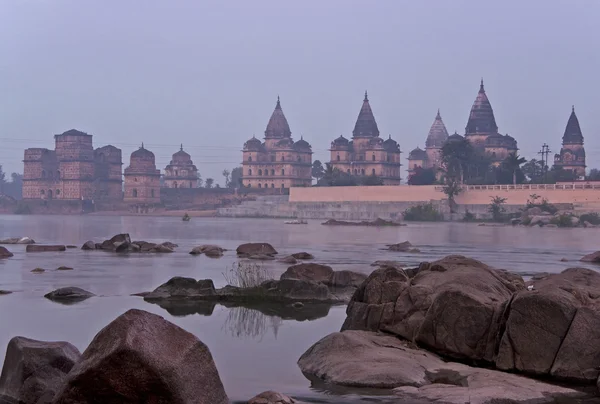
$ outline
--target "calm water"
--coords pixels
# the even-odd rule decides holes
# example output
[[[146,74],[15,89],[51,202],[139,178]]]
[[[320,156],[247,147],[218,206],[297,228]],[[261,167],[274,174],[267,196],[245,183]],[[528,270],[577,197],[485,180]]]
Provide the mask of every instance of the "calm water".
[[[186,224],[179,218],[75,216],[0,216],[0,237],[30,236],[40,243],[80,244],[90,239],[100,241],[117,233],[128,232],[133,239],[151,241],[171,241],[180,245],[174,254],[135,254],[120,256],[99,251],[85,252],[75,249],[59,253],[25,253],[25,246],[6,246],[16,256],[0,261],[0,289],[11,290],[16,293],[0,297],[0,351],[4,350],[10,338],[20,335],[43,340],[67,340],[83,351],[97,332],[116,317],[131,308],[140,308],[160,315],[198,336],[211,350],[228,394],[232,400],[246,400],[261,391],[272,389],[312,401],[333,403],[364,401],[388,402],[385,398],[361,398],[353,391],[312,388],[297,367],[296,361],[310,345],[329,333],[338,331],[345,317],[345,307],[318,308],[297,320],[275,311],[213,306],[164,308],[148,303],[130,294],[151,290],[174,276],[213,279],[217,287],[225,285],[223,273],[236,262],[235,251],[229,251],[221,260],[188,255],[193,246],[210,243],[234,250],[241,243],[254,241],[270,242],[282,255],[305,250],[316,256],[316,262],[328,264],[337,269],[347,269],[370,273],[372,261],[388,259],[413,264],[453,254],[467,255],[526,276],[541,272],[558,272],[570,266],[580,266],[578,262],[559,262],[561,258],[576,261],[584,254],[597,250],[600,229],[560,229],[489,227],[458,223],[418,224],[394,228],[340,227],[321,226],[317,220],[305,225],[283,225],[283,220],[196,218]],[[99,296],[69,307],[43,299],[45,293],[63,286],[79,286]],[[380,251],[385,245],[406,240],[421,249],[420,255]],[[270,262],[265,264],[276,277],[286,269],[285,264]],[[73,267],[74,271],[53,271],[61,265]],[[46,269],[46,273],[34,274],[29,271],[37,267]]]

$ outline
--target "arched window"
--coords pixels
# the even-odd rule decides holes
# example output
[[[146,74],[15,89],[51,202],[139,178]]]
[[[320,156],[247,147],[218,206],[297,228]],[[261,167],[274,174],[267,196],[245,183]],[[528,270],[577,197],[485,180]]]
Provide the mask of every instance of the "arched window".
[[[275,170],[273,169],[271,169],[271,175],[274,176],[275,174]]]
[[[363,156],[361,154],[359,157],[359,161],[362,161],[363,160]]]
[[[372,174],[374,177],[375,173],[375,169],[372,169]]]
[[[372,157],[372,161],[375,161],[376,159],[375,155],[373,153]]]
[[[361,169],[361,175],[365,175],[365,169]]]
[[[137,177],[134,177],[134,182],[138,182],[138,181]]]
[[[283,168],[281,171],[281,175],[284,176],[285,175],[285,171]]]
[[[258,171],[258,175],[261,176],[262,176],[262,169],[259,169]]]
[[[55,195],[58,195],[56,196],[60,195],[60,191],[58,188],[55,192]]]
[[[137,189],[133,189],[132,194],[133,198],[137,198],[138,197],[138,193]]]
[[[99,160],[100,162],[104,162],[105,161],[105,157],[103,153],[100,153],[99,156]]]
[[[271,155],[270,158],[271,162],[274,162],[276,157],[275,155]]]
[[[301,162],[301,156],[298,156],[297,159],[298,162]]]
[[[53,177],[53,171],[49,171],[48,174],[48,176],[51,180]]]
[[[252,184],[248,184],[247,187],[250,188],[252,187]]]
[[[53,195],[53,194],[52,190],[48,190],[48,199],[52,199]]]
[[[178,170],[175,170],[175,176],[178,176]]]
[[[42,189],[40,192],[43,197],[45,194],[45,190]]]
[[[190,181],[189,186],[189,188],[193,188],[193,184],[192,181]]]
[[[271,188],[275,188],[275,185],[273,184],[271,184]]]
[[[358,174],[358,170],[356,169],[354,169],[354,175],[357,175]]]
[[[60,171],[57,171],[56,174],[56,178],[59,179],[60,179]]]
[[[390,162],[390,157],[388,154],[387,158],[387,162]]]
[[[249,169],[248,172],[249,176],[252,176],[252,169]]]
[[[249,156],[248,158],[248,162],[252,162],[252,156]]]
[[[281,157],[281,161],[285,161],[285,157],[283,154]]]
[[[340,161],[340,158],[339,153],[336,157],[336,160],[339,161]]]
[[[262,187],[260,183],[258,184],[258,188],[261,188]]]
[[[351,170],[349,169],[347,169],[347,174],[351,174]]]
[[[285,186],[282,182],[281,187],[281,189],[285,189]]]
[[[46,176],[46,172],[44,169],[42,172],[42,178],[44,178],[45,180]]]
[[[155,191],[153,188],[151,191],[151,197],[154,198],[155,196]]]
[[[176,181],[174,183],[174,188],[178,188],[178,185]]]

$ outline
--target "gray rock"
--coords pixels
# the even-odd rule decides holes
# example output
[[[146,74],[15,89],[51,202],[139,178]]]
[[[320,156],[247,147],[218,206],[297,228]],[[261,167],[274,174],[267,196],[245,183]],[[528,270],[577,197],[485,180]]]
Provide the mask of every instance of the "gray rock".
[[[575,399],[585,397],[582,392],[529,379],[524,377],[492,370],[474,368],[459,363],[445,362],[434,354],[416,348],[392,336],[362,331],[345,331],[328,335],[308,349],[299,359],[298,364],[303,373],[310,379],[345,386],[371,388],[395,388],[394,393],[407,402],[414,402],[421,399],[425,402],[446,403],[492,404],[499,403],[555,403],[557,398],[564,399]]]
[[[202,245],[193,248],[189,254],[193,255],[197,255],[204,254],[209,257],[216,258],[221,257],[226,250],[218,246],[214,245]]]
[[[81,359],[72,369],[54,399],[54,404],[131,403],[147,402],[179,404],[225,404],[229,403],[211,354],[207,346],[190,333],[156,315],[140,310],[129,310],[101,330],[94,338],[84,353]]]
[[[64,245],[44,245],[30,244],[26,246],[26,252],[57,252],[66,251],[66,246]]]
[[[173,248],[168,245],[162,244],[156,244],[150,251],[150,252],[159,253],[170,253],[174,252]]]
[[[335,288],[346,287],[350,287],[357,288],[367,279],[367,275],[347,270],[342,270],[340,271],[334,271],[332,278],[328,285]]]
[[[88,241],[84,243],[81,248],[83,250],[95,250],[96,248],[96,244],[92,241]]]
[[[412,245],[409,241],[405,241],[405,242],[387,245],[387,249],[391,251],[402,252],[406,252],[410,251],[413,246]]]
[[[76,302],[85,300],[96,295],[83,289],[76,287],[63,287],[65,288],[60,288],[49,293],[44,296],[47,299],[59,302]]]
[[[275,255],[279,253],[273,248],[273,246],[267,243],[247,243],[241,245],[236,248],[236,253],[241,256],[247,256],[264,254],[265,255]]]
[[[10,397],[23,404],[37,404],[44,395],[54,395],[75,363],[80,359],[81,355],[77,348],[67,342],[49,342],[33,340],[23,337],[14,337],[9,342],[0,380],[0,394]]]
[[[13,256],[14,254],[9,251],[9,250],[2,246],[0,246],[0,259],[3,258],[8,258]]]
[[[596,251],[596,252],[589,254],[586,255],[580,259],[581,262],[600,263],[600,251]]]
[[[539,216],[535,216],[531,217],[530,226],[539,225],[545,225],[549,224],[552,219],[552,217],[551,216],[537,215]]]
[[[35,244],[34,240],[28,237],[15,237],[13,238],[9,238],[0,240],[0,244]]]
[[[293,265],[298,263],[297,259],[292,256],[288,256],[278,260],[278,262],[284,263],[288,264]]]
[[[314,257],[313,255],[306,252],[298,252],[300,253],[295,253],[291,255],[294,258],[300,260],[310,260],[314,259]]]
[[[194,278],[174,277],[153,291],[145,295],[145,300],[170,299],[179,299],[184,298],[189,299],[212,296],[216,296],[216,290],[212,280],[208,279],[196,281]]]
[[[312,263],[302,263],[290,267],[281,275],[280,279],[296,279],[320,282],[327,284],[331,284],[331,282],[334,272],[330,266]]]
[[[45,269],[41,268],[36,268],[30,271],[33,273],[44,273],[45,271]]]

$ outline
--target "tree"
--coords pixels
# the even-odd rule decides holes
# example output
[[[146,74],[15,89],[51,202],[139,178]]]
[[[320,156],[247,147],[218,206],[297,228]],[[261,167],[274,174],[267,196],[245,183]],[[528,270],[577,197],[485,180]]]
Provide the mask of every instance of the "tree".
[[[577,176],[576,172],[570,170],[566,170],[559,166],[553,166],[551,170],[549,171],[547,176],[548,178],[547,183],[566,182],[572,182],[576,180]]]
[[[225,180],[225,187],[229,188],[230,186],[230,179],[231,173],[229,170],[225,169],[224,171],[223,169],[222,175],[224,176]]]
[[[504,218],[505,209],[503,205],[506,203],[507,198],[504,198],[497,196],[491,198],[491,202],[488,207],[488,211],[492,216],[492,220],[496,222],[502,222]]]
[[[600,181],[600,170],[596,169],[591,169],[587,177],[586,176],[586,180],[591,181]]]
[[[375,175],[370,175],[366,177],[361,178],[361,185],[370,186],[379,186],[384,185],[383,179]]]
[[[356,177],[341,171],[338,169],[333,167],[330,163],[326,163],[325,171],[323,177],[317,182],[317,186],[354,186],[358,184]]]
[[[547,171],[547,166],[545,166],[544,162],[540,160],[533,159],[523,164],[521,170],[526,177],[530,183],[543,183],[544,179],[544,173],[546,169]]]
[[[442,164],[445,168],[447,177],[450,177],[458,180],[461,184],[464,183],[465,175],[468,171],[469,166],[473,163],[473,159],[475,155],[475,151],[471,143],[466,139],[461,139],[461,140],[446,142],[442,148],[441,155]]]
[[[230,188],[234,188],[243,187],[243,172],[241,167],[237,167],[233,169],[232,168],[231,173],[229,185]]]
[[[213,187],[214,179],[210,178],[207,178],[205,182],[205,188],[207,188],[209,189]]]
[[[511,183],[514,185],[519,184],[524,182],[525,176],[521,169],[521,165],[526,164],[526,159],[518,156],[516,153],[511,153],[502,162],[499,170],[497,170],[498,174],[499,174],[498,183],[503,184],[507,184]],[[507,182],[507,177],[510,178],[511,182]]]
[[[436,174],[435,169],[431,168],[424,169],[420,167],[414,168],[414,173],[409,177],[408,182],[409,185],[433,185],[436,181]]]
[[[446,180],[446,184],[443,188],[444,195],[446,194],[451,212],[454,213],[456,203],[454,198],[459,195],[462,191],[462,185],[459,183],[457,178],[447,177]]]
[[[0,194],[3,194],[4,192],[4,186],[6,183],[6,177],[5,173],[2,168],[2,165],[0,165]]]
[[[197,186],[199,187],[203,187],[203,180],[200,174],[201,173],[197,173]]]
[[[315,160],[312,165],[312,177],[318,180],[316,181],[318,182],[325,175],[325,171],[322,164],[319,160]]]

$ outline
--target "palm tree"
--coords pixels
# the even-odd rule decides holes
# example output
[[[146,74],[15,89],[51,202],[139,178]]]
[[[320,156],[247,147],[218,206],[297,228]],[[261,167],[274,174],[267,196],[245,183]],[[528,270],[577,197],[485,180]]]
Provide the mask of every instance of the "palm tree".
[[[448,176],[456,178],[460,178],[460,184],[464,183],[464,174],[473,161],[475,152],[473,147],[469,140],[465,139],[461,139],[461,140],[446,142],[442,148],[441,157],[442,163],[446,170]]]
[[[512,173],[513,181],[513,185],[516,185],[517,181],[517,172],[520,168],[527,160],[524,158],[517,155],[515,151],[506,157],[502,163],[504,168],[508,171]]]

